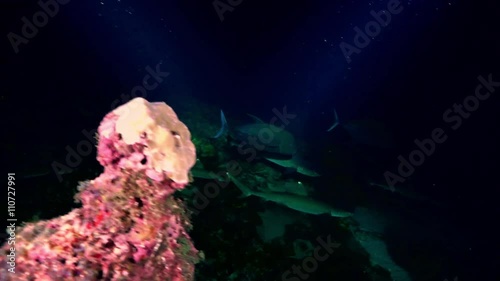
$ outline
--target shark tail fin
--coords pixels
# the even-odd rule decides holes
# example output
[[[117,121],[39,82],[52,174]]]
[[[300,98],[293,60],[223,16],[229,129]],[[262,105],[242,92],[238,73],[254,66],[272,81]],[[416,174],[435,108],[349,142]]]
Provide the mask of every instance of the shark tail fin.
[[[330,126],[330,128],[326,131],[329,132],[339,125],[340,123],[337,112],[336,113],[336,109],[334,109],[334,114],[335,120],[332,126]]]
[[[223,135],[228,129],[228,126],[227,121],[224,114],[222,110],[220,112],[221,123],[221,127],[217,133],[212,138],[216,139]]]
[[[246,114],[251,118],[257,123],[261,123],[265,124],[267,123],[263,121],[263,120],[256,116],[248,113]]]
[[[247,197],[253,195],[252,191],[245,185],[240,181],[232,175],[230,173],[226,173],[228,177],[236,186],[242,192],[242,196],[240,197]]]
[[[373,182],[369,182],[370,187],[371,186],[375,186],[383,189],[383,190],[395,192],[396,191],[394,186],[390,185],[384,185]]]

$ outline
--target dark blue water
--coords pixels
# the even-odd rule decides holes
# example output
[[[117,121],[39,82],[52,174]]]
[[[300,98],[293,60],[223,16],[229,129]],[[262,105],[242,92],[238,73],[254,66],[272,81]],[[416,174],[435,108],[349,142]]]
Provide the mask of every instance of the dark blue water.
[[[268,2],[244,0],[219,16],[212,1],[71,1],[64,5],[30,38],[17,45],[7,35],[13,32],[22,36],[23,16],[30,18],[42,8],[34,1],[4,1],[0,7],[2,22],[1,120],[4,129],[1,141],[6,170],[23,171],[28,165],[45,171],[55,161],[64,163],[68,147],[74,147],[93,130],[108,111],[130,99],[133,94],[172,105],[182,119],[201,124],[208,121],[217,130],[220,109],[224,110],[231,128],[248,121],[247,112],[269,121],[274,116],[273,109],[286,110],[297,116],[288,128],[299,140],[304,155],[323,176],[313,180],[316,198],[354,211],[356,207],[365,206],[396,216],[403,222],[392,223],[386,231],[389,250],[398,264],[406,269],[414,280],[453,280],[499,280],[498,203],[499,85],[485,86],[484,80],[500,81],[500,44],[496,4],[462,3],[458,1],[403,1],[383,24],[377,23],[372,35],[356,48],[356,27],[363,29],[376,19],[373,14],[387,9],[392,1],[359,2],[355,1]],[[212,254],[210,262],[199,266],[199,280],[214,280],[242,270],[251,259],[264,259],[262,255],[247,257],[241,252],[238,263],[226,259],[224,250],[232,247],[245,251],[239,241],[256,238],[255,229],[224,223],[222,217],[233,211],[236,196],[229,194],[218,206],[194,219],[193,239],[198,248]],[[53,175],[38,177],[36,172],[26,172],[26,187],[35,198],[27,198],[20,215],[27,219],[41,210],[43,219],[59,215],[73,207],[71,197],[77,181],[92,177],[100,171],[94,153],[79,160],[72,176],[60,181]],[[396,176],[402,157],[407,160],[418,147],[414,140],[432,139],[435,128],[442,130],[440,142],[397,187],[411,186],[425,201],[407,199],[369,186],[370,181],[385,183],[387,171]],[[385,147],[353,144],[353,135],[343,127],[326,133],[333,122],[335,110],[346,125],[355,120],[371,120],[384,125],[391,133],[391,143]],[[295,239],[337,231],[337,220],[312,217],[310,231],[288,229],[286,244]],[[333,273],[321,268],[309,280],[376,280],[353,275],[356,269]],[[155,88],[144,92],[131,90],[154,72]],[[270,272],[266,268],[253,279],[278,280],[282,271]],[[225,240],[202,238],[204,233],[224,231]],[[464,114],[446,112],[456,104],[462,104],[468,96]],[[273,244],[267,254],[280,260],[282,249]],[[326,267],[348,268],[340,256]],[[236,157],[224,143],[218,143],[228,159]],[[482,100],[473,97],[479,84],[481,93],[490,95]],[[366,133],[365,138],[377,143],[379,135]],[[346,43],[355,51],[346,58]],[[292,261],[276,261],[276,269]],[[244,219],[257,216],[247,209]],[[372,129],[364,123],[360,135]],[[211,136],[204,131],[197,136],[207,139]],[[54,193],[63,194],[63,199],[54,199]],[[346,236],[344,244],[354,238]],[[45,201],[34,200],[43,196]]]

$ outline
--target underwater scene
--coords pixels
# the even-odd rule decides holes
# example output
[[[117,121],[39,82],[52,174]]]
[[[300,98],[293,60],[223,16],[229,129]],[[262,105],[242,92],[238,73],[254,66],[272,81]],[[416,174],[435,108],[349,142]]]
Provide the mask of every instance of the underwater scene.
[[[453,281],[500,281],[500,203],[499,166],[500,120],[500,8],[494,1],[388,0],[369,1],[153,0],[0,0],[2,44],[0,60],[1,149],[4,205],[0,235],[0,281]]]

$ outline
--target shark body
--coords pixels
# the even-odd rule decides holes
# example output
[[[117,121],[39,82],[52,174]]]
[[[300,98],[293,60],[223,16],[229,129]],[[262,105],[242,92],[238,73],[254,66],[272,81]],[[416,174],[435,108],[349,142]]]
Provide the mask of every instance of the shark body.
[[[254,121],[253,123],[239,126],[231,130],[230,137],[239,141],[247,143],[251,140],[258,146],[260,150],[282,157],[287,158],[291,157],[297,150],[294,136],[284,129],[268,123],[266,123],[254,115],[248,114]],[[230,130],[223,111],[220,110],[221,127],[217,133],[212,138],[216,139],[223,135]]]
[[[317,177],[321,176],[317,172],[310,168],[304,163],[303,164],[298,156],[299,155],[295,155],[290,159],[282,159],[264,158],[267,160],[279,166],[292,170],[297,173],[307,176],[312,177]]]
[[[242,192],[245,197],[250,196],[256,196],[264,200],[274,202],[287,207],[303,213],[311,214],[316,215],[326,214],[335,217],[349,217],[353,214],[344,210],[334,208],[327,204],[323,202],[317,201],[305,196],[302,196],[293,194],[270,192],[272,193],[256,192],[251,190],[242,183],[239,180],[228,173],[228,176],[233,182]]]

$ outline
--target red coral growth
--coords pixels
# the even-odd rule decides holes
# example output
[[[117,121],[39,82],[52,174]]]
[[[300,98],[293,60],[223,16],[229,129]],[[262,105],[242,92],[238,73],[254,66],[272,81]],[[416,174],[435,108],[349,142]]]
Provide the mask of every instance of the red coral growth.
[[[116,123],[122,115],[115,112],[108,113],[99,128],[98,161],[105,166],[105,171],[96,179],[82,183],[80,191],[75,198],[82,203],[82,207],[74,210],[68,214],[51,220],[28,224],[16,231],[16,250],[15,273],[6,271],[6,255],[12,246],[7,244],[2,247],[0,280],[51,280],[172,280],[181,281],[194,279],[194,265],[198,260],[198,253],[186,231],[191,227],[182,204],[171,196],[174,191],[184,187],[185,183],[174,182],[168,175],[168,171],[156,170],[146,161],[153,153],[146,153],[149,138],[143,135],[138,138],[140,142],[126,143],[116,128]],[[182,139],[184,145],[191,140]],[[190,165],[184,165],[181,169],[185,170]],[[166,159],[175,155],[163,155]],[[163,115],[160,110],[156,115]],[[169,111],[169,118],[173,118]],[[175,172],[179,175],[183,172]]]

